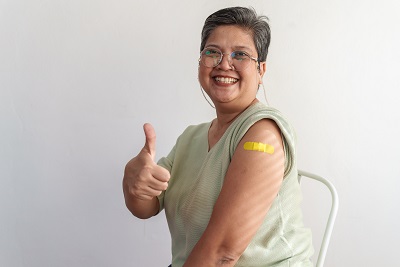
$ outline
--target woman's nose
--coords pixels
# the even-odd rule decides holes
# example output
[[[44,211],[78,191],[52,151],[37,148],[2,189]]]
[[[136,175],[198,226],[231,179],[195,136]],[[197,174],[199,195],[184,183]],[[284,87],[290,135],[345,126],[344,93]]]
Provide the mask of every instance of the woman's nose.
[[[226,53],[223,53],[222,55],[222,59],[220,63],[219,63],[217,67],[220,69],[225,70],[234,69],[234,66],[232,64],[232,60],[230,54]]]

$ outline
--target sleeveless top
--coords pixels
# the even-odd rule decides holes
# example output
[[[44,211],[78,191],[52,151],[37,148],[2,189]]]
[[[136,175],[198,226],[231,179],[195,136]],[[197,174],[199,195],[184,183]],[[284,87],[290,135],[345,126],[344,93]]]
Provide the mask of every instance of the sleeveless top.
[[[160,159],[158,164],[169,170],[171,174],[168,189],[159,196],[160,210],[165,208],[165,212],[172,239],[172,267],[178,267],[182,266],[207,226],[215,203],[221,190],[226,172],[236,148],[243,136],[253,124],[262,119],[270,119],[276,122],[280,129],[283,137],[285,156],[285,164],[284,179],[278,194],[275,199],[262,224],[235,266],[247,267],[252,266],[312,266],[310,259],[313,252],[310,230],[304,227],[300,205],[302,198],[297,176],[295,141],[295,133],[291,126],[278,110],[266,106],[259,102],[250,106],[235,119],[218,142],[208,152],[208,132],[211,122],[189,127],[182,133],[169,155]]]

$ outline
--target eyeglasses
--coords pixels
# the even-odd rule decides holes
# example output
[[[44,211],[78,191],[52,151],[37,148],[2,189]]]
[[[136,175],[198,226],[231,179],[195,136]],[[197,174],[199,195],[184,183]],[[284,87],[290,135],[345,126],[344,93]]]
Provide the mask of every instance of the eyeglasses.
[[[236,71],[242,71],[246,69],[250,64],[252,60],[258,63],[259,61],[258,59],[251,56],[246,52],[242,51],[235,51],[231,53],[222,53],[219,49],[206,47],[200,54],[199,62],[205,67],[212,68],[218,66],[222,61],[224,55],[229,55],[228,61],[229,65]]]

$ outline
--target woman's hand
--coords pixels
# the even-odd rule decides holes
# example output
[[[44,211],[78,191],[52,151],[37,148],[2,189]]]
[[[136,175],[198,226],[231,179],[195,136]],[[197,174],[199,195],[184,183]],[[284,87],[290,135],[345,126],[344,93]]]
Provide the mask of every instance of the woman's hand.
[[[145,124],[143,128],[145,133],[146,139],[145,145],[137,156],[129,161],[126,166],[123,181],[123,188],[126,204],[129,210],[136,216],[140,218],[148,218],[158,213],[159,209],[159,204],[157,198],[168,186],[168,182],[170,178],[170,173],[164,168],[158,165],[154,162],[156,150],[156,135],[154,129],[151,124]]]

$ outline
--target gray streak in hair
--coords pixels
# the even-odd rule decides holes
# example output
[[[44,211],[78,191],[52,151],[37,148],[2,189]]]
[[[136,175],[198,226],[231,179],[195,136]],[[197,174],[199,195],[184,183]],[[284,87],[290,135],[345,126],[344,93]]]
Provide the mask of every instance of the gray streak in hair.
[[[268,18],[265,16],[258,16],[256,12],[253,8],[237,7],[231,7],[219,10],[212,14],[206,19],[202,30],[200,51],[203,50],[208,39],[213,30],[219,26],[226,25],[236,25],[252,33],[254,43],[257,50],[259,63],[266,61],[271,37],[270,28],[268,22]]]

